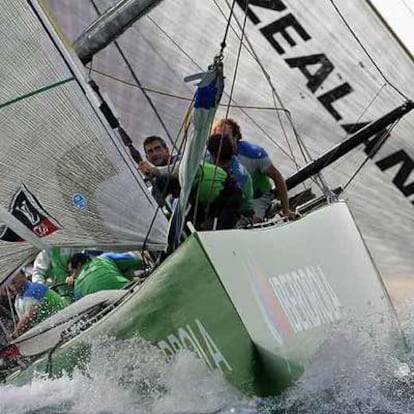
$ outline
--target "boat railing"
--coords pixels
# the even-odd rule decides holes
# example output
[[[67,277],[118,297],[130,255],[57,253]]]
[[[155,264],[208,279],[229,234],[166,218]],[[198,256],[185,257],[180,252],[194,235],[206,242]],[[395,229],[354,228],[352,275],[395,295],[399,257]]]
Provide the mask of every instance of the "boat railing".
[[[339,186],[334,189],[330,189],[329,194],[324,194],[320,196],[307,201],[305,203],[298,205],[295,209],[298,219],[303,216],[337,199],[337,198],[343,191],[343,186]],[[265,221],[248,226],[247,229],[254,229],[270,227],[277,226],[292,220],[285,217],[277,216]]]

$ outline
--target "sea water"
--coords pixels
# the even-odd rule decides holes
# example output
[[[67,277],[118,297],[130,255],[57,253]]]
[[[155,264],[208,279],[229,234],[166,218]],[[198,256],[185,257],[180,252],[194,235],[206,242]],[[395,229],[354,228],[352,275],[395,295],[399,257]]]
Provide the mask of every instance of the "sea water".
[[[414,352],[404,352],[385,336],[378,332],[352,325],[334,327],[328,340],[306,367],[305,373],[297,383],[280,396],[268,398],[247,398],[234,388],[217,372],[210,372],[201,361],[188,352],[180,352],[173,361],[167,362],[156,348],[137,338],[121,341],[105,337],[93,342],[89,367],[83,372],[75,371],[72,375],[53,380],[39,376],[26,386],[0,386],[0,413],[17,414],[77,413],[94,414],[148,413],[152,414],[195,413],[245,414],[312,413],[414,413]],[[414,342],[413,326],[408,326],[405,332],[408,343]]]

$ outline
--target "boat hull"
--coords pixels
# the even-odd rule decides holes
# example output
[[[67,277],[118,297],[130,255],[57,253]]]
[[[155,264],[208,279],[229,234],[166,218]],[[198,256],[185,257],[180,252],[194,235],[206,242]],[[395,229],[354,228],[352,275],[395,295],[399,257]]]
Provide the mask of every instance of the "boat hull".
[[[209,369],[221,371],[231,383],[248,395],[270,395],[279,393],[303,374],[304,366],[318,350],[332,326],[346,319],[363,320],[368,324],[387,323],[390,309],[386,293],[351,215],[345,203],[337,203],[310,214],[297,222],[261,229],[195,233],[150,276],[146,282],[123,303],[88,330],[53,352],[52,358],[42,360],[10,378],[9,382],[24,383],[32,377],[35,370],[50,370],[55,376],[86,361],[84,342],[103,334],[123,339],[139,336],[151,342],[170,359],[183,348],[192,351],[205,362]]]

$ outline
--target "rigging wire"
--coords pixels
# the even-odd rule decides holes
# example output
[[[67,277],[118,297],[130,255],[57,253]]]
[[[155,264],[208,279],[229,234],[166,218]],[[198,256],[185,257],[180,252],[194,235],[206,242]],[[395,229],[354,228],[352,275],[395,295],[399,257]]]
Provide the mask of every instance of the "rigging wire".
[[[285,128],[280,115],[278,111],[277,113],[276,111],[279,122],[280,128],[281,126],[282,132],[284,137],[295,165],[297,169],[297,171],[300,167],[297,161],[291,144],[289,138],[288,140],[287,132]],[[276,100],[278,98],[272,89],[272,99],[274,103],[274,105],[277,105]],[[290,119],[288,117],[288,119],[290,123]]]
[[[368,111],[369,109],[374,103],[379,96],[383,88],[384,88],[388,85],[384,84],[376,93],[369,103],[367,105],[363,110],[359,116],[356,121],[356,124],[358,124],[362,118]],[[361,166],[357,170],[352,176],[348,183],[344,186],[344,190],[342,191],[345,191],[345,187],[349,184],[350,181],[352,181],[362,168],[368,160],[370,158],[368,157]],[[325,164],[322,168],[322,169],[326,167],[326,166],[330,164],[330,161],[334,156],[336,152],[331,153],[331,157],[326,160]],[[341,142],[344,142],[351,134],[355,132],[356,131],[352,131],[347,133]],[[344,162],[346,161],[342,161],[342,163]],[[322,185],[324,187],[323,182]],[[375,148],[377,148],[376,145]],[[339,147],[338,150],[339,152]],[[371,156],[371,151],[370,154]]]
[[[272,89],[272,97],[276,107],[276,99],[280,99],[277,95],[274,86],[270,77],[264,68],[248,39],[245,35],[246,42],[249,43],[250,48],[243,43],[243,45],[255,59],[261,67]],[[147,17],[150,21],[172,41],[181,52],[196,65],[200,67],[184,49],[163,29],[148,15]],[[299,147],[303,154],[305,161],[310,158],[309,153],[301,141],[298,141]],[[230,27],[234,32],[235,30],[231,24],[230,19],[228,19],[224,37],[221,46],[224,46]],[[278,145],[273,140],[256,121],[254,124],[261,129],[270,140],[286,155],[286,152]],[[293,151],[286,134],[284,134],[290,150],[291,155],[290,159],[298,166],[298,164],[294,156]],[[285,110],[289,120],[295,132],[295,136],[300,139],[300,138],[295,129],[289,111]],[[233,12],[235,2],[233,1],[231,8],[231,15]],[[216,1],[213,0],[218,8],[222,11]],[[182,100],[184,97],[173,96]],[[227,5],[230,7],[229,2],[226,0]],[[234,17],[237,22],[241,26],[236,17]],[[158,91],[152,91],[156,93],[161,93]],[[280,122],[282,129],[284,125]],[[236,105],[232,105],[232,107],[237,107]],[[261,107],[256,109],[262,109]],[[306,150],[307,154],[304,154]],[[280,119],[279,113],[278,115]]]
[[[300,151],[304,160],[305,164],[312,159],[295,126],[290,111],[284,106],[282,101],[277,92],[270,75],[265,68],[248,37],[246,34],[244,34],[248,47],[243,42],[243,45],[248,53],[252,56],[253,60],[258,64],[268,83],[272,92],[272,98],[276,107],[275,97],[276,97],[284,112],[292,129]],[[290,156],[285,150],[276,140],[272,137],[254,120],[249,115],[249,118],[253,123],[257,127],[264,133],[265,137],[289,159],[295,164],[296,170],[300,170],[300,166],[296,160],[292,147],[290,145],[288,137],[279,113],[277,112],[279,123],[286,141],[290,150]],[[321,189],[323,189],[323,183],[320,184],[315,177],[309,178]],[[222,15],[224,16],[224,12],[216,0],[212,0]],[[234,18],[240,30],[242,26],[236,16]],[[238,34],[235,28],[231,27],[236,37],[240,39]],[[307,188],[306,183],[303,183],[303,188]],[[229,7],[228,1],[226,0],[227,7]]]
[[[121,57],[125,63],[131,75],[141,90],[144,96],[153,110],[162,127],[168,138],[172,146],[174,146],[174,141],[173,141],[168,129],[161,116],[161,115],[157,109],[151,98],[143,88],[141,82],[137,76],[129,61],[123,51],[116,39],[113,43]],[[90,1],[99,17],[101,14],[99,9],[96,4],[94,0],[90,0]]]
[[[386,83],[392,87],[398,93],[407,100],[409,99],[400,91],[387,79],[378,66],[369,54],[350,27],[346,22],[344,18],[339,11],[332,0],[330,0],[346,25],[360,45],[384,79]],[[245,36],[246,42],[248,43],[251,50],[249,51],[247,47],[247,49],[257,62],[262,70],[273,91],[275,89],[269,74],[266,71],[263,65],[254,50],[247,36]],[[294,122],[290,122],[298,142],[298,145],[306,161],[305,151],[310,158],[311,158],[309,153],[306,147],[301,140],[301,139],[294,126]],[[221,9],[216,0],[213,0],[220,12],[223,13]],[[278,100],[283,108],[283,104],[278,96]],[[240,24],[236,17],[235,18],[236,21],[240,28]],[[289,111],[286,111],[286,114],[290,115]],[[379,90],[375,96],[379,95]],[[236,34],[237,37],[237,32],[233,29]],[[286,140],[288,138],[285,136]],[[359,118],[361,118],[362,114],[361,115]],[[380,90],[382,90],[382,86]]]
[[[368,51],[353,29],[352,29],[339,9],[335,3],[335,0],[328,0],[332,5],[335,10],[343,22],[346,27],[364,52],[370,61],[374,66],[387,84],[393,88],[397,93],[407,101],[410,99],[401,91],[390,81],[388,79]]]
[[[232,17],[234,12],[234,8],[236,1],[237,0],[233,0],[233,2],[230,9],[230,14],[227,20],[227,22],[224,35],[221,44],[220,43],[221,49],[219,55],[223,55],[222,54],[226,46],[226,42],[231,22]],[[248,6],[249,0],[246,3],[246,11]]]
[[[153,110],[165,132],[173,148],[177,150],[176,143],[172,138],[161,116],[151,98],[148,94],[142,87],[142,85],[125,54],[123,52],[117,41],[113,41],[114,44],[118,52],[125,63],[130,73],[146,99]],[[157,217],[161,209],[160,205],[157,202],[157,206],[154,213],[144,240],[142,250],[145,250],[147,242],[151,233]],[[99,17],[100,14],[99,9],[93,0],[89,0]],[[170,179],[169,175],[165,186],[167,186]]]
[[[277,92],[270,75],[265,68],[263,64],[255,51],[255,50],[247,35],[244,33],[244,39],[245,37],[248,46],[243,44],[247,51],[257,63],[262,71],[269,85],[272,92],[272,98],[275,103],[275,96],[283,110],[287,115],[288,120],[291,125],[293,131],[297,140],[298,140],[298,145],[301,150],[305,163],[309,161],[308,160],[302,149],[303,144],[295,127],[294,127],[290,112],[287,110]],[[277,113],[279,121],[281,128],[286,140],[288,140],[283,124],[280,117],[280,113]],[[286,155],[286,152],[282,148],[273,138],[269,137],[271,142],[277,147]],[[296,160],[294,155],[292,151],[289,157],[294,163],[297,169],[301,168],[296,161]],[[217,2],[217,0],[213,0],[214,3],[220,12],[220,13],[224,15],[224,12],[220,6]],[[241,24],[235,15],[234,19],[241,31]],[[237,31],[232,27],[234,34],[239,38]],[[228,0],[225,0],[228,7],[229,7]]]
[[[190,54],[185,51],[180,45],[180,44],[173,39],[173,37],[168,34],[151,16],[147,15],[145,17],[160,31],[176,46],[178,50],[190,60],[198,69],[203,70],[203,68],[192,58]]]
[[[142,87],[145,91],[163,96],[169,97],[190,102],[195,98],[192,97],[179,95],[168,92],[146,87]],[[92,67],[91,71],[109,79],[111,79],[115,81],[135,88],[139,88],[135,82],[131,82],[120,78],[107,72],[102,71],[98,69],[93,69]],[[271,106],[262,106],[244,105],[230,104],[231,108],[240,109],[247,109],[265,111],[285,111],[283,108]],[[220,103],[219,106],[228,106],[229,104],[224,104]],[[86,67],[89,68],[88,64]],[[285,112],[288,114],[288,111]]]
[[[343,192],[344,192],[366,164],[373,156],[377,151],[384,143],[388,138],[390,136],[391,132],[398,123],[400,119],[396,121],[389,127],[389,128],[385,130],[366,157],[359,167],[357,168],[343,188]]]
[[[249,0],[247,0],[246,5],[245,16],[242,29],[241,28],[241,33],[239,45],[237,53],[236,61],[234,70],[229,97],[228,105],[227,106],[225,118],[227,119],[230,111],[230,104],[232,100],[233,95],[240,61],[241,53],[243,42],[243,38],[245,34],[245,30],[247,19],[247,9],[249,5]],[[226,37],[227,35],[229,26],[235,2],[234,0],[233,2],[231,11],[226,30]],[[225,46],[225,42],[223,39],[222,45],[222,49],[220,53],[222,53],[223,49],[223,41]]]
[[[244,116],[250,120],[264,135],[272,144],[276,147],[289,159],[294,162],[290,154],[272,138],[266,130],[247,112],[243,109],[257,109],[259,110],[264,109],[269,110],[273,109],[267,107],[263,108],[255,106],[252,107],[239,105],[232,105],[232,107],[240,109]],[[190,56],[187,52],[185,52],[181,46],[175,41],[171,35],[170,35],[163,29],[159,25],[155,26],[160,29],[165,36],[188,58],[201,70],[203,70],[201,66],[196,63]],[[273,110],[283,111],[290,115],[288,110],[284,108],[275,108]],[[220,9],[225,18],[227,18],[222,10]],[[230,26],[234,32],[236,30],[231,26]]]
[[[381,88],[379,89],[371,100],[363,110],[357,119],[355,123],[356,124],[358,125],[363,117],[368,111],[369,109],[374,103],[379,96],[381,92],[387,85],[388,84],[383,84]],[[357,131],[355,131],[349,131],[345,136],[341,142],[343,142],[353,133]],[[325,164],[329,164],[330,161],[335,154],[336,153],[333,153],[331,158],[329,158]],[[344,162],[346,157],[345,156],[343,161],[338,163],[338,165],[340,165]]]
[[[230,104],[232,100],[233,95],[240,61],[241,53],[247,20],[247,9],[249,5],[249,0],[247,0],[245,8],[245,16],[241,33],[240,40],[238,47],[237,55],[231,85],[228,103],[225,115],[225,119],[228,119],[229,114],[230,110]],[[207,216],[209,211],[210,203],[210,199],[216,177],[218,164],[217,164],[221,154],[223,140],[221,138],[219,146],[212,180],[209,192],[207,207]],[[229,17],[227,22],[225,35],[221,44],[221,48],[219,56],[223,56],[223,52],[226,45],[226,41],[230,25],[234,10],[235,0],[233,0],[232,6],[231,8]]]
[[[377,69],[382,76],[386,83],[392,87],[398,93],[403,97],[408,100],[409,99],[391,83],[385,76],[359,40],[335,5],[333,0],[330,0],[334,7],[341,17],[347,27],[351,32],[360,45]],[[254,50],[247,36],[245,36],[247,42],[251,50],[251,54],[257,62],[261,68],[274,93],[273,98],[276,97],[283,108],[283,104],[280,98],[276,93],[276,91],[269,74],[266,71],[263,65]],[[367,111],[379,95],[385,85],[383,85],[377,92],[375,96],[360,115],[358,119],[358,122]],[[305,145],[300,145],[299,136],[296,132],[295,134],[298,140],[299,148],[305,150],[309,156],[308,152]],[[221,11],[220,7],[215,0],[213,0],[216,5],[219,9]],[[240,28],[240,24],[236,17],[235,18],[236,21]],[[291,125],[295,132],[294,124],[292,121]],[[280,121],[282,129],[283,131],[283,125]],[[287,136],[288,135],[284,134],[287,141]],[[304,156],[305,162],[307,158]],[[351,134],[347,134],[348,137]],[[290,114],[288,111],[285,112]],[[228,4],[227,0],[226,1],[227,5]],[[347,138],[345,136],[344,140]],[[290,144],[289,147],[291,149]]]
[[[250,48],[243,44],[243,45],[254,58],[262,69],[274,93],[276,92],[269,75],[264,68],[248,39],[245,35],[246,42],[249,43]],[[170,39],[182,53],[196,65],[200,67],[184,49],[163,29],[149,16],[146,16],[152,23]],[[295,129],[289,111],[285,110],[288,115],[288,118],[291,123],[293,129],[298,140],[299,147],[301,150],[306,162],[309,153],[306,148],[300,140],[300,138]],[[253,122],[256,126],[264,132],[265,136],[269,138],[286,156],[288,154],[275,142],[257,122]],[[237,34],[231,23],[229,18],[228,20],[222,44],[222,46],[224,45],[230,28]],[[232,2],[231,9],[231,15],[233,12],[235,1]],[[223,12],[215,0],[213,0],[216,5],[223,15]],[[294,157],[289,157],[295,164],[297,167],[297,163]],[[346,24],[345,20],[331,0],[332,3]],[[292,155],[294,154],[291,147],[289,144],[290,151]],[[275,95],[280,100],[277,94],[272,96],[275,102]],[[235,16],[236,23],[240,26],[240,24]],[[355,35],[347,24],[348,29]],[[227,5],[230,8],[229,2],[226,0]],[[146,89],[141,86],[141,89]],[[365,49],[363,48],[367,54],[369,56]],[[306,150],[307,155],[304,154]],[[385,80],[391,85],[384,77]],[[286,134],[285,139],[287,140]]]

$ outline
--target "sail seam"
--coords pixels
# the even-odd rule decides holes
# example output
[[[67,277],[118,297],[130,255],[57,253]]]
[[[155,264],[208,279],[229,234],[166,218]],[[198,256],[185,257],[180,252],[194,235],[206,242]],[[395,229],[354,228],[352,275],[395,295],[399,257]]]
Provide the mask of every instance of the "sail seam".
[[[71,77],[55,83],[41,88],[10,100],[1,104],[0,105],[0,109],[4,109],[3,108],[11,105],[27,98],[40,94],[49,90],[60,86],[71,81],[75,80],[75,77]]]

